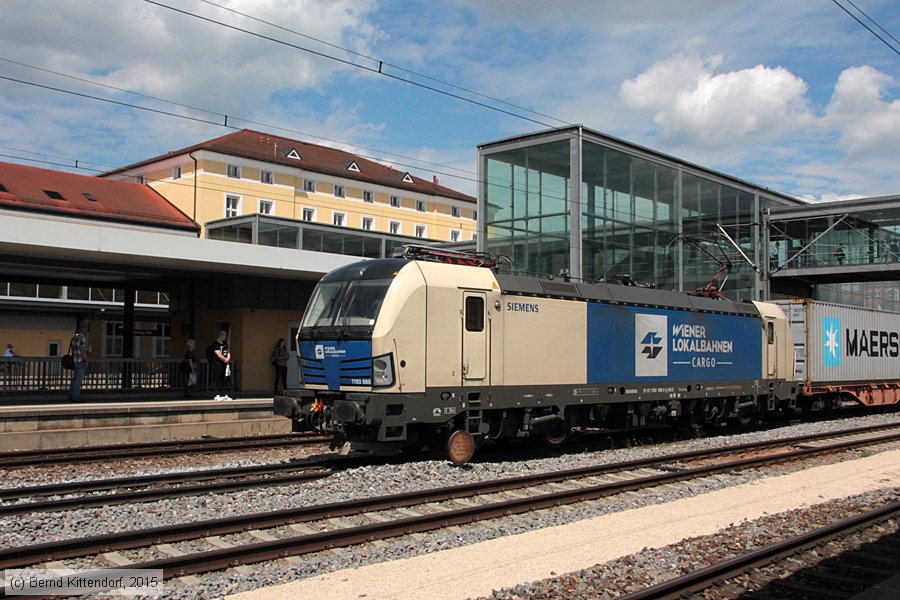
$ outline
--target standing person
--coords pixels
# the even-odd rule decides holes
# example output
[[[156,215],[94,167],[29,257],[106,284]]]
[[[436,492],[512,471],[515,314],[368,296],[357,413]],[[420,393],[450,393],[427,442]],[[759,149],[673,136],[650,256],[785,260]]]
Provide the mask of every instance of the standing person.
[[[834,256],[837,261],[838,265],[842,265],[846,257],[846,253],[843,246],[839,246],[835,251]]]
[[[74,368],[69,393],[69,401],[74,402],[80,401],[80,396],[82,384],[88,362],[89,353],[87,339],[87,327],[83,324],[78,327],[76,335],[71,339],[69,352],[72,356],[74,361]]]
[[[272,363],[275,367],[274,393],[277,394],[279,390],[279,380],[281,383],[281,387],[282,391],[286,389],[286,382],[287,366],[289,355],[285,338],[279,338],[271,357]]]
[[[227,395],[227,387],[226,383],[231,374],[231,356],[227,342],[227,332],[223,330],[218,333],[216,341],[208,348],[208,358],[210,362],[210,368],[212,376],[215,395],[214,400],[219,401],[229,401],[233,399]]]
[[[187,377],[185,392],[185,398],[196,398],[195,392],[197,384],[197,368],[198,364],[195,352],[196,346],[196,341],[190,338],[187,342],[187,349],[183,363],[183,370]]]

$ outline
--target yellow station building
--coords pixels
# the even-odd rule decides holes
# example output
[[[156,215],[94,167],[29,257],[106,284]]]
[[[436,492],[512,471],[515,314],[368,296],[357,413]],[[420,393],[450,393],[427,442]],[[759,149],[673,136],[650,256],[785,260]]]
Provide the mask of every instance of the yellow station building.
[[[257,214],[308,223],[444,242],[472,241],[476,233],[476,199],[440,184],[347,151],[245,129],[143,161],[108,173],[103,176],[147,183],[202,226],[201,237],[210,237],[208,225],[222,220]]]

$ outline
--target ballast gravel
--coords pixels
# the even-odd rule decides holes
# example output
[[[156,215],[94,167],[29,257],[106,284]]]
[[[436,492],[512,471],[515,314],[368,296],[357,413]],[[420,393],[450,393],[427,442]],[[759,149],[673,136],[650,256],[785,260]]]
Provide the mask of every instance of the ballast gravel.
[[[477,463],[457,469],[445,461],[429,461],[365,467],[339,472],[324,479],[294,485],[181,498],[141,504],[132,504],[50,513],[36,513],[0,518],[0,545],[10,547],[243,514],[272,511],[445,486],[657,456],[667,454],[874,425],[900,423],[900,415],[892,414],[805,424],[740,435],[705,438],[652,446],[581,453],[505,463]],[[663,502],[752,481],[765,476],[765,472],[748,471],[737,474],[719,475],[680,485],[672,486],[524,515],[372,544],[356,549],[340,549],[251,567],[249,574],[229,571],[203,575],[198,583],[167,582],[167,598],[215,597],[344,568],[432,552],[641,506]],[[66,563],[81,566],[86,561],[78,560]],[[275,535],[290,533],[281,528]],[[147,559],[156,553],[147,550]]]
[[[849,516],[861,514],[897,500],[900,489],[895,488],[875,491],[798,510],[789,511],[728,527],[712,535],[691,538],[662,548],[650,549],[585,569],[547,579],[497,590],[482,600],[544,600],[610,600],[657,584],[748,552],[825,526]],[[871,532],[859,537],[859,544],[900,530],[900,521],[890,520],[872,528]],[[772,579],[786,576],[805,565],[808,561],[795,561],[796,565],[781,561],[767,569]],[[739,583],[743,591],[762,588],[760,578],[754,576],[755,584],[742,576]],[[713,589],[699,597],[710,598],[732,598],[727,591]]]

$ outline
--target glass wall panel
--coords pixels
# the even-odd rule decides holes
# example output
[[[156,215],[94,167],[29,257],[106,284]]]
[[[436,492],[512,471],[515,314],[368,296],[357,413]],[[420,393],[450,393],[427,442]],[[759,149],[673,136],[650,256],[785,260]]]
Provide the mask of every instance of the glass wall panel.
[[[485,157],[485,195],[487,239],[486,246],[489,252],[509,257],[513,265],[503,268],[517,273],[544,276],[554,276],[567,272],[569,265],[569,223],[568,219],[570,158],[569,140],[555,142],[491,154]]]
[[[66,292],[66,298],[70,300],[78,300],[85,301],[89,300],[90,288],[86,287],[72,286],[68,286]]]
[[[775,265],[787,268],[823,268],[862,265],[873,265],[900,262],[900,225],[894,225],[889,215],[883,211],[863,211],[845,215],[832,215],[792,220],[774,220],[769,223],[770,249]],[[892,220],[900,219],[900,214]]]
[[[243,243],[252,243],[252,233],[253,223],[246,223],[237,224],[214,228],[207,228],[207,235],[209,239],[238,242]]]
[[[294,225],[285,225],[260,221],[258,233],[258,244],[261,245],[296,249],[298,245],[299,233],[299,227]]]
[[[826,302],[830,302],[896,312],[900,310],[900,281],[880,281],[876,282],[845,283],[841,284],[821,284],[816,287],[816,299]]]
[[[751,266],[730,242],[722,236],[717,225],[721,226],[751,260],[753,260],[758,236],[754,211],[754,194],[688,173],[684,173],[682,180],[682,227],[686,239],[683,243],[683,284],[685,292],[704,287],[711,282],[731,300],[756,299],[755,284],[756,279]],[[723,267],[729,261],[732,266],[730,272],[726,272]]]
[[[582,251],[583,279],[591,281],[615,281],[627,277],[641,284],[650,284],[665,288],[677,288],[676,251],[670,244],[676,228],[673,218],[677,191],[677,172],[673,169],[620,152],[586,140],[583,145],[582,196]]]
[[[58,285],[44,284],[40,284],[38,287],[38,293],[40,298],[54,299],[58,299],[62,297],[62,286]]]
[[[11,282],[10,285],[9,296],[25,297],[37,297],[37,285],[27,283]]]

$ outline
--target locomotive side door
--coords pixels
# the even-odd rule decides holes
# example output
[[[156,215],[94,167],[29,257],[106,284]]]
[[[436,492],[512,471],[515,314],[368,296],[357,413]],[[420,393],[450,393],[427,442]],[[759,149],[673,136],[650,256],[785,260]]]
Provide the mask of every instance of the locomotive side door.
[[[486,294],[482,292],[476,292],[464,291],[462,298],[461,320],[462,330],[462,344],[461,369],[463,385],[481,385],[485,383],[487,378],[488,336],[488,325],[486,307]]]

